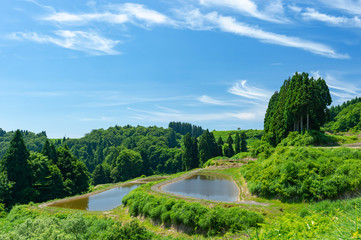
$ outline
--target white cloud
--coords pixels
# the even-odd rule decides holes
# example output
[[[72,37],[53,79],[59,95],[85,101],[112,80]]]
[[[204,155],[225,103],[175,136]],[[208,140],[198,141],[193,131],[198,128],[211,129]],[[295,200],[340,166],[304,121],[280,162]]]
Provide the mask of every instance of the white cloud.
[[[235,105],[236,104],[224,101],[218,100],[206,95],[202,95],[201,97],[197,98],[197,100],[203,103],[214,105],[225,106],[231,105]]]
[[[216,12],[206,14],[202,14],[197,8],[191,12],[183,13],[184,18],[188,27],[195,30],[203,30],[218,29],[224,32],[232,33],[240,36],[244,36],[252,38],[257,39],[263,42],[268,43],[284,46],[297,48],[330,58],[345,59],[350,57],[346,54],[338,54],[335,50],[328,46],[323,44],[305,40],[300,38],[283,35],[265,31],[261,29],[256,27],[250,26],[244,23],[238,21],[232,17],[224,16],[220,15]]]
[[[11,34],[10,38],[17,40],[28,40],[33,41],[39,43],[47,43],[54,44],[61,47],[85,52],[95,55],[104,54],[112,55],[121,54],[113,48],[120,42],[116,41],[102,37],[96,33],[80,31],[59,30],[54,32],[57,36],[57,37],[45,35],[40,35],[34,32],[29,33],[19,32]]]
[[[286,20],[279,17],[283,17],[283,5],[281,0],[271,1],[269,5],[265,7],[266,11],[261,12],[255,2],[248,0],[200,0],[200,4],[205,6],[224,7],[230,8],[235,10],[239,12],[262,20],[280,23],[286,22]]]
[[[246,80],[242,80],[242,81],[237,82],[230,88],[229,88],[228,92],[232,94],[244,97],[250,99],[254,99],[264,101],[268,101],[272,94],[271,92],[259,88],[246,86]]]
[[[338,17],[318,12],[318,11],[312,8],[306,8],[304,12],[301,13],[304,19],[309,20],[314,20],[324,22],[328,24],[329,24],[342,27],[355,27],[360,28],[361,26],[361,20],[360,18],[356,16],[352,18],[346,17]]]
[[[361,1],[359,0],[322,0],[320,1],[324,2],[325,6],[330,7],[336,9],[342,10],[352,14],[361,15]]]
[[[63,12],[59,12],[53,13],[43,18],[43,20],[52,21],[63,24],[84,25],[91,21],[102,22],[113,24],[123,24],[129,22],[136,24],[145,24],[146,26],[155,25],[171,25],[176,23],[174,21],[165,15],[153,10],[147,8],[143,5],[131,3],[126,3],[124,4],[115,4],[107,6],[107,11],[100,13],[78,13],[78,14]]]

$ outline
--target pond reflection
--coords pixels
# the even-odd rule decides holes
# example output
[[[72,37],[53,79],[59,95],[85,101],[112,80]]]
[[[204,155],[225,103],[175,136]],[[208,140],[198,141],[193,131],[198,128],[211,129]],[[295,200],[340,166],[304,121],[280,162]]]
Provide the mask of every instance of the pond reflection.
[[[56,207],[76,209],[82,210],[97,211],[105,211],[113,209],[118,206],[122,204],[122,200],[124,196],[134,189],[135,189],[142,184],[128,184],[121,187],[114,188],[94,195],[88,196],[81,196],[75,199],[71,199],[58,202],[48,205],[51,207]]]
[[[174,194],[203,199],[220,201],[233,202],[238,200],[239,191],[237,185],[229,178],[223,176],[213,175],[196,174],[184,179],[178,181],[173,183],[168,184],[162,187],[162,190],[169,192]]]

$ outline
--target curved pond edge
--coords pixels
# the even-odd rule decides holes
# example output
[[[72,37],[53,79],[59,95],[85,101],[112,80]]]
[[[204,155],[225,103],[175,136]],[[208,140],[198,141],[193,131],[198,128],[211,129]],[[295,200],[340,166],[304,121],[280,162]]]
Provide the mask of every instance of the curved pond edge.
[[[220,173],[203,172],[201,171],[205,169],[198,169],[191,171],[181,176],[158,183],[152,186],[151,189],[152,191],[162,193],[168,195],[174,196],[185,199],[200,200],[213,202],[222,203],[244,204],[251,205],[265,206],[269,206],[270,204],[254,201],[240,200],[240,193],[241,195],[240,189],[238,185],[232,177],[228,175]],[[223,176],[227,178],[230,178],[237,187],[238,191],[238,197],[237,201],[221,201],[205,199],[191,197],[172,193],[163,190],[162,188],[167,185],[187,178],[191,176],[196,174],[213,175],[218,175]]]
[[[168,178],[165,176],[157,176],[153,177],[150,177],[142,178],[125,182],[121,183],[117,183],[115,184],[100,190],[96,190],[92,192],[80,195],[70,197],[62,199],[52,200],[48,202],[42,203],[37,207],[41,208],[48,207],[54,207],[50,205],[59,203],[71,201],[82,198],[87,197],[101,193],[115,188],[124,187],[128,185],[140,184],[144,184],[148,183],[152,181],[155,181]],[[87,210],[78,210],[81,211],[89,211]],[[101,212],[103,211],[98,211]]]

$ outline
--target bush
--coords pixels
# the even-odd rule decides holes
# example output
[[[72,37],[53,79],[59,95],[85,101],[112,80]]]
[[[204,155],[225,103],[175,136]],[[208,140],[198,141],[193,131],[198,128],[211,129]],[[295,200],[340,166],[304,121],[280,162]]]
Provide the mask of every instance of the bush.
[[[265,198],[277,198],[283,201],[313,201],[338,198],[346,194],[356,192],[361,188],[361,151],[356,149],[348,149],[344,148],[332,149],[320,149],[301,147],[288,148],[279,146],[271,157],[265,160],[258,160],[252,164],[245,165],[241,168],[241,172],[248,182],[249,189],[252,193]]]
[[[212,209],[204,206],[199,203],[192,203],[181,200],[176,200],[152,195],[142,191],[140,187],[123,198],[123,204],[129,208],[131,215],[136,216],[141,215],[158,220],[165,224],[185,225],[194,232],[198,231],[211,236],[224,233],[227,231],[235,232],[251,228],[252,227],[258,227],[258,224],[264,222],[264,218],[261,214],[238,208],[239,207],[226,208],[216,207]]]

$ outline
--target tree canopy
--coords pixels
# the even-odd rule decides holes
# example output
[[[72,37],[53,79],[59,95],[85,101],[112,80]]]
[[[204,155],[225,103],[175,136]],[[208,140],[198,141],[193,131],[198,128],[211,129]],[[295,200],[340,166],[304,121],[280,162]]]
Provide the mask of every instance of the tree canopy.
[[[332,101],[328,87],[326,83],[322,78],[314,79],[312,76],[310,79],[308,73],[295,73],[292,77],[287,80],[285,80],[279,91],[274,93],[269,102],[264,121],[264,128],[265,132],[264,139],[272,145],[274,146],[281,142],[282,139],[286,137],[290,131],[319,130],[321,125],[322,125],[327,121],[328,115],[328,107]]]

